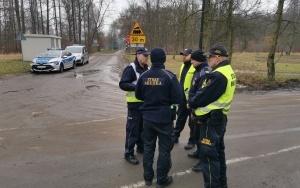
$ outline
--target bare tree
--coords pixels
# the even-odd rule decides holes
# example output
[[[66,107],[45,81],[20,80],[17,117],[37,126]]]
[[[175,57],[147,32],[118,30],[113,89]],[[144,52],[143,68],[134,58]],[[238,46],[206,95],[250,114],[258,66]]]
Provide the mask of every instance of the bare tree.
[[[275,20],[274,29],[272,34],[272,38],[270,46],[269,51],[267,62],[268,74],[268,80],[272,81],[275,80],[275,65],[274,61],[276,48],[277,46],[277,41],[278,39],[281,22],[283,9],[284,1],[285,0],[278,0],[278,5],[277,10],[275,16]]]
[[[20,31],[21,31],[21,25],[20,14],[19,5],[19,1],[18,0],[14,0],[15,4],[15,9],[17,21],[17,26],[18,26],[17,30]]]
[[[56,5],[55,1],[57,0],[53,0],[53,9],[54,15],[55,29],[55,33],[58,37],[58,23],[57,18]]]
[[[50,19],[49,14],[50,10],[49,5],[49,0],[46,0],[46,34],[49,35],[50,33]]]
[[[22,24],[22,32],[25,33],[25,28],[26,30],[25,25],[25,19],[24,8],[24,4],[23,0],[21,0],[21,10]]]
[[[42,4],[42,0],[39,0],[40,6],[40,11],[41,25],[42,34],[45,34],[44,24],[43,13]]]

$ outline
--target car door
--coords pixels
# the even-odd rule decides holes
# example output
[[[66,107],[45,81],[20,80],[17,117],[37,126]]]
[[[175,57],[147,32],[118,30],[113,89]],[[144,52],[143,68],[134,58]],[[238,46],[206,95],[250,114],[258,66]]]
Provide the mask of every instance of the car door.
[[[83,49],[84,61],[87,62],[89,57],[88,56],[87,48],[85,46]]]
[[[65,69],[69,67],[69,62],[68,58],[67,51],[62,51],[62,62],[64,66]]]

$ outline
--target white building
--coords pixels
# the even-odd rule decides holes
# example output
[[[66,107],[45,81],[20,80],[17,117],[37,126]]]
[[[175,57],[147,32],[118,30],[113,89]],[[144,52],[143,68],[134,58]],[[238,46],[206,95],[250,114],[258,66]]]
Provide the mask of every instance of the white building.
[[[49,48],[61,48],[61,37],[51,35],[33,34],[26,34],[24,35],[26,39],[27,40],[21,40],[21,45],[22,51],[23,61],[31,61],[36,57],[44,52]]]

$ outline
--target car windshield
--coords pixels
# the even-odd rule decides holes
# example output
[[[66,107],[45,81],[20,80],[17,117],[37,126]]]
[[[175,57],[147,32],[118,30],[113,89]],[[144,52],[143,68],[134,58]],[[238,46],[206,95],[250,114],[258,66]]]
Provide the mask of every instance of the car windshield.
[[[61,57],[61,52],[63,51],[59,50],[50,50],[40,55],[39,57]]]
[[[81,53],[81,48],[77,47],[67,47],[66,50],[70,51],[72,53]]]

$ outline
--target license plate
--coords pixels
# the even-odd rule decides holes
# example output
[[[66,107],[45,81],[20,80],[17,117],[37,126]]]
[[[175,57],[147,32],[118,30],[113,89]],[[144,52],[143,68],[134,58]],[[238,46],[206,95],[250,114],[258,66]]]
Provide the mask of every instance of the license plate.
[[[37,68],[46,68],[46,66],[37,66]]]

